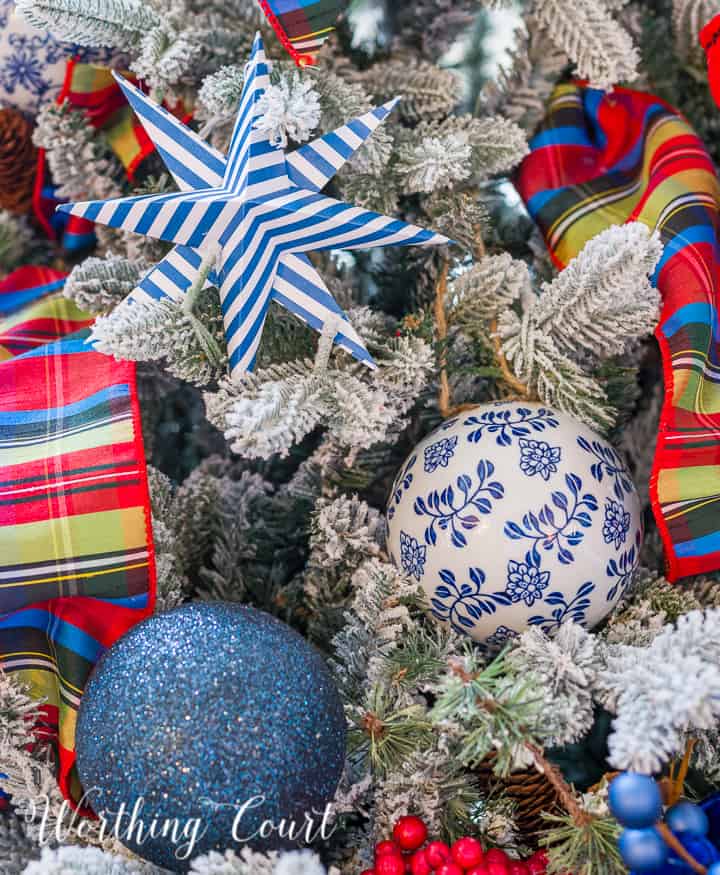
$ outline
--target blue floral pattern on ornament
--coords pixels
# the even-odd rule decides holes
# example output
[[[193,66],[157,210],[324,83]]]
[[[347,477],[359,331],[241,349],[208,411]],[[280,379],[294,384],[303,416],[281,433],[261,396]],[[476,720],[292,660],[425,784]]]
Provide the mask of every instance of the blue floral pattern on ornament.
[[[401,565],[403,569],[408,576],[413,576],[419,582],[424,572],[424,567],[426,560],[427,547],[417,541],[417,539],[401,530],[400,537]]]
[[[606,571],[607,576],[616,580],[607,593],[607,601],[613,601],[618,593],[618,589],[621,597],[625,595],[632,582],[639,563],[642,534],[639,528],[634,538],[634,542],[629,549],[623,552],[618,560],[610,559],[607,564]]]
[[[569,491],[569,497],[562,491],[553,491],[550,496],[555,509],[546,503],[537,514],[529,511],[522,517],[522,525],[512,521],[506,522],[504,529],[506,535],[513,540],[527,539],[533,542],[532,551],[538,567],[540,563],[539,547],[548,551],[557,550],[559,561],[564,564],[571,564],[575,558],[570,548],[576,546],[582,542],[584,535],[583,529],[591,528],[592,523],[590,512],[598,510],[598,502],[595,496],[590,493],[581,494],[582,484],[581,478],[575,474],[565,474],[565,481]]]
[[[580,586],[573,598],[568,602],[562,592],[551,592],[545,599],[543,603],[552,606],[556,606],[549,616],[535,615],[528,620],[529,625],[538,626],[547,634],[555,632],[563,622],[574,622],[585,626],[586,618],[586,613],[591,604],[591,600],[589,597],[596,587],[592,582],[588,581]]]
[[[577,443],[581,448],[595,457],[596,461],[591,464],[591,474],[598,482],[602,482],[605,476],[613,480],[613,491],[619,501],[632,494],[634,489],[631,477],[626,465],[615,449],[608,445],[595,440],[590,441],[583,437],[577,437]]]
[[[30,41],[25,37],[13,35],[8,40],[9,45],[13,47],[13,53],[5,58],[0,69],[0,76],[3,86],[10,95],[14,94],[17,88],[25,88],[39,98],[43,97],[53,84],[43,76],[43,70],[37,52],[39,46],[33,45],[37,40]]]
[[[525,437],[533,431],[540,432],[548,428],[557,428],[559,424],[554,414],[549,410],[542,408],[535,411],[521,407],[514,410],[491,410],[468,418],[463,422],[463,426],[476,426],[467,436],[468,442],[477,443],[482,439],[484,433],[495,434],[497,444],[510,447],[513,437]]]
[[[35,114],[41,107],[55,98],[64,78],[66,59],[74,57],[81,62],[87,61],[98,64],[109,64],[118,55],[115,50],[82,47],[55,39],[50,33],[38,31],[26,23],[19,15],[11,16],[14,6],[13,0],[0,0],[0,102],[6,105],[16,105],[24,111]]]
[[[477,485],[473,485],[473,479],[467,474],[460,475],[456,481],[457,494],[451,483],[441,491],[432,490],[425,499],[417,497],[414,503],[414,510],[417,515],[431,517],[432,521],[425,529],[424,538],[427,545],[435,545],[437,541],[436,525],[441,531],[450,530],[452,546],[463,548],[467,546],[467,539],[464,532],[474,529],[480,521],[478,514],[485,515],[491,513],[492,509],[491,499],[500,500],[504,495],[504,488],[500,482],[490,480],[494,472],[494,465],[488,460],[479,460],[476,470],[478,480]]]
[[[546,442],[533,439],[521,438],[519,442],[520,452],[520,469],[528,476],[540,475],[546,482],[551,475],[557,472],[561,456],[561,447],[552,447]]]
[[[409,459],[394,481],[392,491],[390,506],[387,513],[388,519],[392,519],[405,491],[409,489],[413,481],[413,475],[412,470],[417,460],[417,455],[413,454]]]
[[[456,435],[451,437],[442,439],[425,448],[424,453],[424,470],[428,473],[432,473],[439,467],[447,467],[450,460],[454,454],[458,439]]]
[[[526,554],[524,563],[512,560],[508,561],[508,569],[506,591],[513,604],[524,600],[526,605],[531,606],[537,600],[543,600],[543,590],[547,589],[550,581],[550,572],[540,570],[540,556],[530,549]]]
[[[615,548],[619,550],[621,546],[625,541],[630,527],[630,520],[631,516],[629,512],[625,511],[624,506],[612,499],[607,499],[606,502],[604,523],[603,524],[603,536],[605,543],[614,543]]]
[[[498,605],[505,606],[510,605],[510,598],[503,592],[483,593],[482,588],[485,581],[485,573],[479,568],[471,567],[468,571],[469,582],[458,584],[454,573],[448,569],[442,569],[439,573],[442,583],[436,587],[431,601],[432,613],[439,620],[450,623],[456,632],[467,633],[484,614],[489,615],[494,613]]]

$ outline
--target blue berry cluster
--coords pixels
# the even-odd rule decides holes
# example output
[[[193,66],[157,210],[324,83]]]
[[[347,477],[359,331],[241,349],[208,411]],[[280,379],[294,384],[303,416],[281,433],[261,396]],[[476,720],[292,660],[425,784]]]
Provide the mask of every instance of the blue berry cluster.
[[[691,875],[693,871],[666,843],[657,827],[663,818],[663,808],[660,790],[654,779],[648,776],[627,772],[613,779],[609,789],[609,803],[612,814],[624,828],[619,840],[619,848],[623,861],[633,873],[650,873],[654,875]],[[707,875],[720,875],[720,852],[708,838],[709,826],[708,816],[701,807],[688,801],[680,801],[664,814],[664,823],[697,862],[707,867]]]

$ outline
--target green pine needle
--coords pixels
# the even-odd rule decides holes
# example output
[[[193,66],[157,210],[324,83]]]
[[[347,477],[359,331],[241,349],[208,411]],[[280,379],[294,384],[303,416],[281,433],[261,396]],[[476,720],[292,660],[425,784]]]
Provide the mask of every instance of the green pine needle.
[[[414,752],[429,747],[432,742],[432,727],[426,716],[425,710],[420,705],[413,705],[393,711],[393,704],[387,691],[383,689],[375,688],[369,698],[368,706],[357,714],[354,727],[349,732],[348,744],[351,751],[366,759],[374,774],[384,774],[391,770],[396,769]]]
[[[619,853],[617,842],[620,832],[620,825],[611,817],[589,816],[587,821],[581,825],[577,824],[569,814],[559,815],[545,815],[545,819],[553,824],[543,835],[540,842],[548,851],[549,862],[548,871],[549,875],[571,872],[575,875],[625,875],[626,870]]]

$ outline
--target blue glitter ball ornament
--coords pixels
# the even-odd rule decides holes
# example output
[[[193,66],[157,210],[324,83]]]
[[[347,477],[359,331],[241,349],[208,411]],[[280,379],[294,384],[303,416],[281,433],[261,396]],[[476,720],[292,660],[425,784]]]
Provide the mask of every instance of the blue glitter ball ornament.
[[[89,803],[103,818],[108,831],[141,857],[172,870],[184,873],[197,855],[247,844],[257,849],[286,846],[317,837],[327,803],[332,800],[344,765],[346,731],[342,703],[323,658],[295,631],[269,615],[234,603],[191,603],[138,624],[102,656],[94,671],[80,705],[76,736],[77,767]]]
[[[661,836],[653,827],[641,829],[625,829],[619,838],[618,845],[624,863],[636,873],[648,873],[662,866],[668,858],[669,850]]]
[[[659,820],[662,814],[662,800],[659,787],[653,778],[645,775],[629,772],[625,772],[613,779],[609,786],[608,799],[611,812],[621,825],[634,829],[639,829],[651,826]]]

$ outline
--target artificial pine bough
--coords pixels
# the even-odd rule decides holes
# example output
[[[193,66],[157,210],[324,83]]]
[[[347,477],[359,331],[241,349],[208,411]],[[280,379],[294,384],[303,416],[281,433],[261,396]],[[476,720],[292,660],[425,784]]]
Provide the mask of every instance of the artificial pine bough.
[[[314,847],[282,853],[235,849],[201,855],[189,863],[191,875],[393,875],[427,839],[382,855],[400,818],[415,818],[438,847],[412,873],[619,875],[626,871],[616,845],[621,828],[608,808],[608,784],[616,769],[650,773],[678,794],[707,796],[720,787],[720,586],[712,574],[673,587],[662,577],[663,553],[650,514],[640,562],[614,614],[592,632],[567,622],[551,638],[537,626],[494,648],[475,645],[430,618],[418,580],[396,567],[385,546],[383,509],[402,461],[422,435],[475,404],[511,398],[556,407],[605,435],[626,453],[642,493],[650,471],[661,395],[659,359],[652,340],[661,302],[651,279],[663,256],[663,239],[638,222],[616,225],[591,239],[559,274],[508,183],[526,153],[554,86],[574,75],[601,89],[617,84],[655,90],[687,114],[710,150],[717,149],[717,117],[696,35],[720,5],[674,0],[529,0],[516,4],[432,0],[394,4],[370,0],[352,5],[313,67],[297,69],[275,40],[255,0],[18,0],[18,9],[30,22],[72,43],[114,47],[148,90],[223,154],[228,148],[254,34],[263,27],[273,68],[258,127],[289,152],[399,94],[403,99],[389,118],[340,170],[328,191],[339,199],[434,230],[455,241],[444,247],[313,253],[313,263],[378,366],[369,370],[332,343],[335,325],[319,335],[272,302],[253,373],[230,378],[219,292],[210,282],[198,291],[193,311],[170,299],[129,303],[124,299],[169,250],[163,242],[97,226],[97,247],[69,264],[64,295],[97,319],[91,332],[98,351],[137,363],[150,475],[159,613],[191,600],[228,600],[254,605],[293,625],[325,654],[342,697],[348,725],[348,756],[333,808],[333,835]],[[160,870],[70,818],[58,840],[41,847],[35,799],[46,794],[52,825],[64,817],[52,749],[43,736],[42,704],[10,671],[0,675],[0,787],[9,797],[0,813],[0,871],[6,875],[158,875]],[[35,144],[43,149],[59,198],[84,200],[173,191],[154,155],[130,182],[103,133],[76,106],[49,104],[36,119]],[[0,268],[4,275],[24,263],[49,264],[58,256],[25,218],[0,211]],[[529,832],[521,830],[508,776],[535,769],[557,800]],[[502,69],[490,62],[498,22],[518,28]],[[477,861],[464,869],[449,854],[459,838],[461,859]]]

